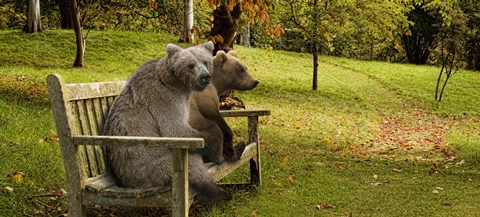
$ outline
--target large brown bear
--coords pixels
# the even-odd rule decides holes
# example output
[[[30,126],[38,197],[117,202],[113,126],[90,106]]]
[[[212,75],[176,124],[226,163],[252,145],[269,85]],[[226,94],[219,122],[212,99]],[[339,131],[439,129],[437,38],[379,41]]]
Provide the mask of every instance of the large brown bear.
[[[234,161],[239,159],[245,148],[245,143],[240,143],[234,149],[233,144],[233,135],[231,130],[220,113],[219,108],[219,96],[229,90],[250,90],[256,87],[259,82],[247,72],[247,67],[241,61],[237,59],[235,51],[230,51],[227,53],[219,50],[213,60],[212,82],[204,91],[193,93],[190,103],[190,118],[189,122],[192,127],[207,135],[216,139],[207,145],[202,153],[206,161],[212,161],[218,163],[216,160],[220,158],[227,161]]]
[[[190,96],[193,91],[200,91],[206,88],[210,83],[213,67],[212,58],[213,43],[209,42],[204,44],[184,49],[171,44],[167,45],[166,56],[160,59],[146,62],[129,77],[125,87],[113,104],[106,119],[104,131],[105,135],[128,136],[166,137],[197,137],[204,138],[207,145],[213,144],[214,139],[192,128],[188,122]],[[172,174],[172,156],[169,148],[129,147],[121,147],[111,146],[106,149],[107,162],[110,171],[115,179],[117,186],[133,188],[144,188],[162,186],[171,184]],[[216,201],[230,199],[231,195],[215,184],[209,175],[200,154],[194,152],[190,152],[188,161],[189,183],[192,188],[198,192],[201,199]]]

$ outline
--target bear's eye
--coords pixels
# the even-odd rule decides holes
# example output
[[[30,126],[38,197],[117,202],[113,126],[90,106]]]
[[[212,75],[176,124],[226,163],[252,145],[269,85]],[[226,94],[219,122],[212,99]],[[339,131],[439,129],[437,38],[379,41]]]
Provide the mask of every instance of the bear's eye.
[[[208,62],[207,61],[203,61],[203,64],[206,66],[208,66]]]
[[[188,68],[193,69],[195,66],[195,64],[190,64],[189,63]]]

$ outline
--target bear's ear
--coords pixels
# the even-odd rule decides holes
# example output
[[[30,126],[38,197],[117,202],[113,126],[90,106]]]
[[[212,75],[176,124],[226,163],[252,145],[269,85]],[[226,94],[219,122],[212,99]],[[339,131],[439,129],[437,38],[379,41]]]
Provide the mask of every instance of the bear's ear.
[[[235,51],[234,50],[230,50],[227,54],[232,55],[232,56],[237,57],[237,55]]]
[[[213,52],[214,48],[214,45],[212,41],[208,41],[208,42],[202,44],[202,46],[208,50],[209,52]]]
[[[215,56],[215,57],[213,58],[218,59],[222,62],[220,63],[224,63],[227,59],[227,56],[225,52],[223,50],[219,50]]]
[[[182,50],[182,48],[173,44],[169,43],[166,48],[167,55],[171,56],[175,54],[177,52]]]

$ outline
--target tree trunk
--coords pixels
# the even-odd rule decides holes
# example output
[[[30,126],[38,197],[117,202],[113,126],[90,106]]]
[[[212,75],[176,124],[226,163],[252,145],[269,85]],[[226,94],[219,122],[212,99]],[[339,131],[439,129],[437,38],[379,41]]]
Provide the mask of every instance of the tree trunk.
[[[318,41],[314,39],[312,52],[313,58],[313,75],[312,88],[313,90],[317,90],[318,84],[318,48]]]
[[[78,5],[76,0],[70,0],[70,3],[72,18],[74,30],[76,37],[76,46],[77,44],[76,57],[73,66],[76,67],[82,67],[83,65],[83,60],[85,48],[85,41],[83,35],[83,29],[82,24],[80,20],[79,11]]]
[[[69,1],[61,0],[56,0],[56,2],[59,8],[60,16],[60,21],[61,29],[72,29],[73,27],[72,17],[70,4]]]
[[[370,61],[373,61],[374,51],[374,42],[372,38],[370,48]]]
[[[247,24],[245,28],[245,29],[242,30],[240,36],[240,44],[246,46],[250,47],[251,46],[250,39],[250,24]]]
[[[318,0],[314,0],[313,11],[313,20],[314,24],[313,37],[312,53],[313,57],[313,75],[312,88],[313,90],[317,90],[318,84],[318,32],[318,27],[319,23],[317,19],[317,15],[318,11],[317,8],[318,4]]]
[[[237,29],[237,21],[240,17],[241,13],[240,4],[237,4],[230,12],[226,5],[222,4],[221,6],[215,9],[213,13],[214,19],[212,22],[212,26],[210,36],[216,38],[221,35],[221,40],[216,39],[215,44],[215,48],[213,52],[214,56],[218,50],[223,50],[226,52],[233,49],[233,44],[235,36]]]
[[[439,101],[438,99],[440,98],[438,97],[439,91],[439,87],[443,73],[445,69],[446,64],[447,63],[443,62],[442,67],[440,71],[439,75],[437,79],[436,87],[435,92],[435,100],[438,101]]]
[[[43,29],[41,24],[40,9],[40,0],[30,0],[28,5],[27,12],[27,19],[26,24],[24,28],[24,31],[28,33],[32,33],[40,31],[44,30]]]
[[[195,42],[194,41],[194,38],[192,32],[193,24],[194,20],[193,13],[193,0],[184,0],[184,20],[183,24],[184,26],[183,30],[183,34],[182,38],[184,42],[191,43]]]

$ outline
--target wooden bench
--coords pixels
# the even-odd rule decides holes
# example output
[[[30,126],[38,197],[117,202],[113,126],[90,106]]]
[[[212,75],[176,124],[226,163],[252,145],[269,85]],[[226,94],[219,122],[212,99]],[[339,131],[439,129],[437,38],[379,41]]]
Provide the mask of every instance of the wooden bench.
[[[171,210],[171,216],[188,216],[188,211],[196,193],[188,188],[188,147],[203,147],[203,139],[197,138],[136,137],[106,136],[101,136],[102,125],[111,105],[124,86],[126,82],[107,82],[66,84],[63,78],[56,74],[50,74],[47,79],[50,100],[60,143],[62,156],[67,177],[67,188],[68,212],[70,217],[79,216],[86,216],[86,207],[95,205],[108,206],[164,207]],[[105,145],[146,146],[152,147],[159,146],[166,146],[171,149],[174,163],[173,168],[172,186],[143,189],[129,189],[117,187],[113,179],[106,171],[103,155],[103,149]],[[270,115],[270,110],[237,110],[235,111],[221,111],[223,117],[248,117],[248,144],[240,160],[232,163],[227,162],[220,165],[206,164],[210,176],[217,182],[247,162],[250,162],[250,181],[242,184],[249,185],[261,185],[260,153],[258,127],[258,117]]]

